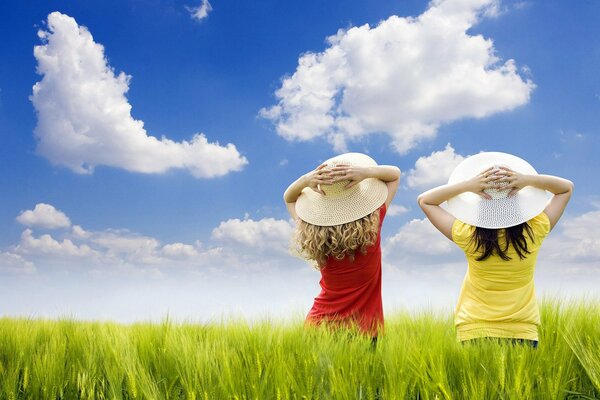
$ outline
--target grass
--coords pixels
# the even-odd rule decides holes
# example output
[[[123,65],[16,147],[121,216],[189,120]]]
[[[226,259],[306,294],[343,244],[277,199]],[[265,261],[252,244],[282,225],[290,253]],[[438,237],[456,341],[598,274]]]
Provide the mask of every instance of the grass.
[[[451,315],[427,313],[417,315],[397,314],[386,318],[386,332],[374,350],[368,339],[347,331],[329,332],[325,329],[304,329],[302,322],[286,323],[259,322],[251,324],[237,321],[200,325],[173,322],[168,319],[159,324],[143,323],[125,325],[103,322],[84,322],[67,319],[55,320],[0,318],[0,399],[7,399],[377,399],[600,399],[600,302],[562,303],[555,300],[542,303],[542,324],[539,349],[490,341],[466,345],[456,344]]]

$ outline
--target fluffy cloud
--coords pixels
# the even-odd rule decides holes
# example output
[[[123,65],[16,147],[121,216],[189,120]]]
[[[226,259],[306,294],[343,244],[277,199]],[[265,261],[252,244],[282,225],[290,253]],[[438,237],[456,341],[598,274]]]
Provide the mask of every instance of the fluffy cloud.
[[[192,245],[180,243],[174,243],[168,244],[163,246],[160,253],[167,257],[172,258],[189,258],[197,256],[199,254],[195,247]]]
[[[552,232],[543,247],[543,251],[547,249],[550,260],[558,260],[578,262],[600,262],[600,226],[597,221],[600,221],[600,210],[595,210],[580,215],[576,217],[566,218],[559,222],[557,228],[558,232]]]
[[[407,185],[411,188],[429,188],[446,183],[454,168],[466,158],[456,153],[453,147],[448,143],[444,150],[430,153],[432,155],[420,157],[415,164],[415,168],[410,170],[407,175]]]
[[[25,260],[21,255],[10,252],[0,252],[0,272],[3,273],[26,274],[30,274],[36,271],[34,264],[30,261]]]
[[[146,264],[158,263],[162,260],[157,253],[160,243],[157,239],[147,236],[132,234],[125,230],[109,230],[101,232],[96,232],[91,235],[89,241],[101,248],[104,254],[113,259],[122,259],[131,262]]]
[[[75,238],[81,239],[85,239],[89,237],[90,235],[90,233],[85,230],[80,226],[78,225],[74,225],[72,228],[72,234],[73,234]]]
[[[422,219],[413,219],[402,226],[396,234],[384,241],[384,253],[388,259],[416,260],[424,264],[434,262],[454,260],[459,260],[462,254],[459,248],[444,236],[431,224],[427,218]]]
[[[35,271],[33,262],[43,266],[60,265],[64,272],[71,266],[73,271],[82,270],[83,264],[91,274],[101,275],[127,271],[135,274],[148,274],[162,277],[165,269],[195,270],[202,271],[209,269],[215,272],[226,266],[230,270],[244,271],[269,269],[284,265],[300,264],[299,260],[292,259],[289,254],[289,243],[294,227],[291,221],[266,218],[254,221],[246,216],[244,220],[232,219],[221,222],[212,232],[213,243],[205,245],[198,241],[191,244],[177,242],[164,244],[157,238],[132,232],[126,229],[107,229],[99,231],[89,231],[78,225],[72,225],[72,229],[52,234],[36,235],[31,228],[24,230],[19,243],[11,247],[9,253],[1,253],[0,262],[0,271]],[[56,210],[52,205],[46,205],[48,209]],[[61,213],[68,220],[67,216]]]
[[[388,216],[392,216],[392,217],[401,215],[409,211],[408,207],[391,204],[386,214]]]
[[[121,230],[87,231],[76,224],[72,230],[52,233],[63,237],[35,236],[29,229],[24,232],[20,244],[5,252],[0,252],[0,271],[6,284],[6,290],[0,291],[0,301],[8,306],[6,313],[56,315],[57,310],[95,319],[118,315],[126,322],[148,317],[151,313],[159,320],[166,314],[190,318],[218,318],[230,312],[247,317],[281,316],[287,318],[301,315],[311,305],[311,299],[318,291],[319,274],[309,268],[301,261],[283,253],[294,226],[288,221],[269,218],[254,220],[246,219],[223,221],[213,232],[214,239],[223,246],[177,243],[161,244],[158,239]],[[434,307],[449,310],[455,302],[467,267],[462,252],[424,219],[416,219],[407,223],[392,237],[383,239],[384,279],[383,295],[387,313],[402,307]],[[573,296],[597,292],[600,271],[598,267],[600,232],[596,227],[600,211],[594,211],[572,218],[565,218],[546,242],[541,252],[536,275],[537,292]],[[61,265],[56,275],[47,273],[53,265]],[[36,265],[43,279],[34,279],[29,274],[36,272]],[[76,276],[75,271],[83,272],[84,276]],[[282,301],[273,302],[274,296]]]
[[[36,235],[30,228],[23,232],[19,243],[5,252],[0,252],[0,272],[33,273],[37,267],[59,263],[63,266],[71,265],[74,270],[80,270],[82,265],[93,266],[91,270],[106,273],[117,270],[160,272],[175,268],[202,271],[209,270],[234,271],[263,271],[290,265],[301,266],[304,262],[289,256],[290,242],[294,229],[294,223],[288,220],[269,218],[254,220],[247,217],[243,219],[229,219],[220,223],[212,232],[212,240],[205,245],[197,241],[193,243],[162,243],[158,238],[137,234],[124,229],[108,229],[100,231],[89,231],[76,224],[71,230],[51,234]],[[460,249],[435,229],[426,218],[409,220],[393,235],[383,239],[383,252],[386,264],[402,275],[411,274],[414,266],[427,266],[434,275],[451,265],[446,272],[450,274],[461,274],[464,266],[464,257]],[[600,261],[600,232],[595,221],[600,220],[600,211],[596,210],[575,217],[564,218],[545,243],[540,256],[540,265],[544,265],[544,270],[562,274],[592,274],[590,279],[598,279],[600,269],[588,267]]]
[[[31,229],[27,229],[22,233],[20,243],[12,248],[15,254],[40,261],[42,263],[53,261],[72,262],[77,265],[85,264],[103,265],[107,267],[124,266],[146,269],[156,266],[163,266],[167,267],[184,262],[192,266],[202,265],[220,254],[220,248],[199,249],[200,245],[195,245],[180,243],[173,243],[163,244],[156,238],[137,234],[124,230],[109,229],[102,231],[85,231],[79,226],[77,232],[63,234],[63,238],[46,234],[36,237]]]
[[[198,21],[200,21],[208,17],[209,12],[212,11],[212,7],[208,0],[202,0],[201,4],[197,7],[186,7],[186,8],[190,13],[192,18]]]
[[[68,228],[71,224],[69,218],[62,212],[58,210],[51,205],[43,203],[38,203],[33,210],[25,210],[15,219],[20,223],[27,226],[34,226],[51,229],[62,228]]]
[[[600,210],[595,210],[573,217],[564,217],[545,241],[538,257],[538,267],[536,272],[544,290],[556,291],[566,289],[576,283],[589,288],[600,283],[600,228],[597,223],[600,219]],[[396,234],[383,241],[384,262],[390,269],[393,274],[399,275],[399,279],[412,279],[417,276],[421,279],[428,280],[445,270],[447,274],[459,276],[465,272],[466,264],[462,251],[441,233],[425,218],[410,221],[403,225]],[[416,266],[427,269],[427,273],[414,271]]]
[[[272,218],[265,218],[257,221],[250,219],[230,219],[221,223],[212,233],[212,238],[222,242],[243,246],[249,248],[271,251],[278,253],[287,253],[290,247],[290,241],[294,230],[294,226],[292,222],[284,220],[279,220]]]
[[[35,238],[31,229],[26,229],[22,234],[20,244],[16,246],[16,252],[25,254],[34,255],[52,256],[63,257],[91,257],[95,258],[100,254],[91,248],[87,244],[77,245],[69,239],[64,239],[60,242],[47,233]]]
[[[327,39],[329,46],[324,52],[303,54],[293,75],[283,79],[281,86],[276,92],[277,105],[260,110],[260,115],[273,121],[279,135],[289,140],[305,141],[325,136],[338,151],[344,151],[348,140],[357,140],[365,135],[384,132],[389,135],[396,150],[401,153],[408,151],[420,141],[434,137],[439,126],[465,117],[480,118],[499,112],[511,110],[528,102],[535,84],[521,77],[513,60],[501,61],[496,55],[492,40],[479,35],[473,35],[467,32],[483,16],[493,14],[497,7],[498,0],[434,0],[425,12],[416,18],[392,16],[372,28],[368,24],[341,31]]]
[[[78,173],[91,173],[96,165],[105,165],[143,173],[161,173],[173,168],[186,169],[195,177],[210,178],[241,170],[247,161],[230,142],[225,146],[209,142],[203,133],[196,134],[190,141],[175,142],[163,136],[160,140],[146,132],[143,121],[132,118],[131,107],[125,95],[129,88],[130,77],[123,72],[117,75],[105,58],[103,45],[95,42],[90,32],[84,27],[79,26],[73,18],[54,11],[48,17],[48,31],[41,30],[37,33],[44,44],[34,47],[34,55],[38,63],[37,72],[44,77],[34,85],[31,100],[37,112],[38,122],[35,131],[38,142],[37,151],[54,164],[63,165]]]

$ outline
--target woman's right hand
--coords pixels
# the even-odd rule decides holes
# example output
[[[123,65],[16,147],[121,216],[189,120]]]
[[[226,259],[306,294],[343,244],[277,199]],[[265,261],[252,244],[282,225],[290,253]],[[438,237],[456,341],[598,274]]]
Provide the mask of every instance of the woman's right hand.
[[[501,179],[498,180],[498,182],[505,183],[511,190],[508,195],[510,197],[514,195],[519,191],[530,184],[528,179],[528,175],[522,174],[512,170],[506,167],[500,167],[500,171]]]

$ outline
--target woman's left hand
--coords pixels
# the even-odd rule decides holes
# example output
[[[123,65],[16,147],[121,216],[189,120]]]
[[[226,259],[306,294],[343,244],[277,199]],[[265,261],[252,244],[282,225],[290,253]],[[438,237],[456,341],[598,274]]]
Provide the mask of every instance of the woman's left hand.
[[[340,164],[330,169],[330,175],[329,175],[332,179],[332,183],[349,180],[349,183],[345,187],[346,189],[350,188],[354,186],[363,180],[369,177],[368,172],[368,167],[355,166],[344,164]]]

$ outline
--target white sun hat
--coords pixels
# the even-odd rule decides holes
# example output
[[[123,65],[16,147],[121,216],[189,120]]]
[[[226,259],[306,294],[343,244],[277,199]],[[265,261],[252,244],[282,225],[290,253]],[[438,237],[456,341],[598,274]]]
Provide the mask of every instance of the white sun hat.
[[[541,189],[530,186],[525,187],[512,196],[508,196],[510,189],[502,189],[506,184],[499,183],[497,188],[483,190],[493,198],[486,199],[472,192],[466,192],[447,200],[446,210],[459,220],[468,224],[483,228],[498,229],[518,225],[531,219],[541,213],[545,208],[552,194]],[[537,174],[536,170],[526,161],[514,155],[498,152],[482,152],[465,159],[454,169],[447,184],[452,184],[470,179],[489,168],[503,166],[522,174]]]
[[[345,190],[345,186],[351,181],[347,180],[340,181],[330,185],[319,185],[325,195],[316,192],[310,188],[304,188],[296,202],[296,211],[299,218],[308,223],[320,226],[331,226],[344,224],[363,218],[379,208],[385,201],[388,194],[387,185],[381,180],[374,178],[367,178],[350,188]],[[361,153],[346,153],[326,160],[324,169],[329,169],[341,164],[356,166],[374,166],[378,164],[370,157]]]

